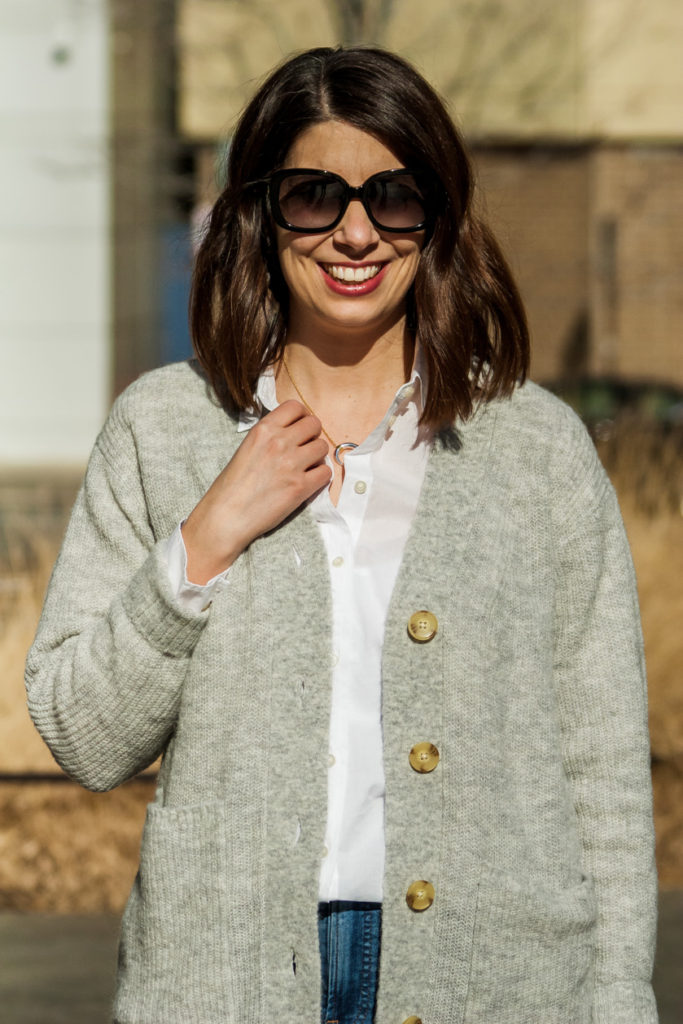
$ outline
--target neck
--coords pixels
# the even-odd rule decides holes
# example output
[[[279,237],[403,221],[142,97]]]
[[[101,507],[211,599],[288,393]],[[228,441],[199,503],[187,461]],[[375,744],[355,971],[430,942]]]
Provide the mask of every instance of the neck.
[[[364,395],[370,396],[386,392],[394,393],[410,374],[414,356],[414,340],[403,320],[390,331],[384,331],[371,335],[364,333],[339,335],[328,331],[313,331],[287,330],[286,359],[299,386],[313,405],[316,399],[329,398],[331,394],[345,392],[354,396],[354,405]]]
[[[406,332],[400,341],[392,341],[385,337],[373,345],[351,351],[338,345],[332,352],[319,345],[314,349],[298,341],[288,342],[282,359],[276,367],[276,390],[280,402],[290,399],[297,399],[321,422],[323,435],[337,464],[331,491],[332,498],[335,502],[343,473],[343,456],[345,451],[360,444],[382,419],[396,392],[409,376],[413,361],[414,347],[413,339]]]

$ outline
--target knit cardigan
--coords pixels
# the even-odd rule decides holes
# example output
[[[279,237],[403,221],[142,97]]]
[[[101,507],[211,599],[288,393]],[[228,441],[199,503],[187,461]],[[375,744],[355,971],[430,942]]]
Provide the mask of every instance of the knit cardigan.
[[[650,984],[656,904],[645,686],[634,576],[615,497],[583,426],[567,407],[532,383],[437,435],[389,609],[383,646],[383,735],[386,784],[386,860],[377,1024],[655,1024],[657,1016]],[[193,362],[146,374],[120,397],[97,441],[51,583],[27,670],[29,710],[63,770],[89,788],[107,791],[163,756],[155,800],[148,810],[137,878],[124,915],[114,1020],[123,1024],[314,1024],[319,1018],[320,985],[316,911],[318,875],[325,828],[331,675],[331,597],[325,549],[317,528],[305,507],[249,547],[233,565],[228,586],[201,614],[185,610],[172,594],[163,555],[164,541],[197,502],[240,444],[236,420],[223,409]],[[411,613],[425,609],[437,616],[438,632],[429,643],[415,643],[406,629]],[[415,773],[407,754],[420,740],[434,743],[441,756],[434,772]],[[416,879],[433,883],[435,901],[421,913],[408,908],[405,891]]]

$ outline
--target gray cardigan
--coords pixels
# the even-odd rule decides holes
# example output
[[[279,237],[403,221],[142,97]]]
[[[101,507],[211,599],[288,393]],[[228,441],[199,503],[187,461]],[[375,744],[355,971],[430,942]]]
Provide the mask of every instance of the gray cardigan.
[[[529,383],[436,439],[388,615],[383,651],[383,721],[386,782],[386,875],[377,1024],[578,1024],[652,1024],[658,1019],[650,986],[656,894],[642,648],[632,567],[615,498],[584,429],[570,409]],[[192,508],[240,443],[235,421],[221,408],[193,364],[178,364],[144,376],[117,401],[94,450],[50,587],[27,672],[30,711],[63,769],[86,786],[100,791],[118,785],[164,754],[156,799],[147,812],[139,873],[124,916],[114,1019],[122,1024],[316,1024],[320,989],[316,918],[317,880],[326,817],[327,743],[331,677],[329,578],[322,537],[305,509],[250,546],[234,565],[228,588],[201,614],[186,612],[172,598],[161,543]],[[441,755],[436,770],[422,775],[412,770],[407,753],[417,741],[434,742]],[[429,643],[415,643],[406,629],[411,614],[426,608],[438,618],[438,633]],[[405,891],[416,879],[433,883],[435,902],[421,913],[408,908]]]

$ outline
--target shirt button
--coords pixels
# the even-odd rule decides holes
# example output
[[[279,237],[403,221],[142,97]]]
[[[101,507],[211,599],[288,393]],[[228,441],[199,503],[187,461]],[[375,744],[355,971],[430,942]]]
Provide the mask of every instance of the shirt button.
[[[355,483],[354,488],[355,492],[362,495],[366,492],[367,486],[366,481],[359,480]]]
[[[408,630],[409,634],[413,640],[419,643],[425,643],[431,641],[437,633],[438,627],[438,620],[434,614],[426,610],[421,610],[411,615],[408,624]]]
[[[342,556],[336,556],[332,561],[332,565],[335,567],[340,567],[344,564],[344,560]]]
[[[421,742],[413,746],[409,754],[409,761],[412,768],[419,773],[430,773],[436,768],[440,759],[439,749],[433,744],[429,742]]]
[[[323,858],[327,857],[329,852],[327,847],[323,846],[321,853],[322,858]]]
[[[435,891],[433,885],[429,882],[425,880],[420,880],[412,883],[409,887],[406,893],[406,901],[410,909],[416,912],[421,912],[429,908],[433,903],[435,896]]]
[[[336,763],[336,759],[334,755],[333,754],[329,754],[328,759],[328,765],[331,767],[335,765]]]

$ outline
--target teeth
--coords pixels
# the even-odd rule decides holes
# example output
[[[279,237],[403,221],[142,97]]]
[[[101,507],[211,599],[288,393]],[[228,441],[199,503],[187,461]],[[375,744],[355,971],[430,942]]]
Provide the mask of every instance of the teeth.
[[[333,278],[340,281],[360,283],[370,279],[378,274],[382,265],[370,265],[354,268],[349,266],[325,265],[326,272]]]

